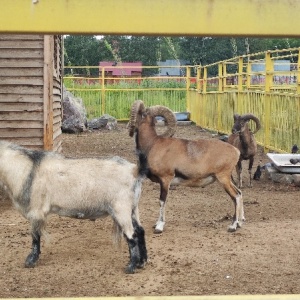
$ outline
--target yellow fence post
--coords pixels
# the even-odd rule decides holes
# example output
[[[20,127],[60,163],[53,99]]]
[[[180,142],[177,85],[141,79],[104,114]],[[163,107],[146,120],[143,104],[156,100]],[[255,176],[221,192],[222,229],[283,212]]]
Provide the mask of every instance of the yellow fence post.
[[[218,64],[218,91],[221,92],[223,91],[223,64],[222,62]]]
[[[218,84],[218,94],[217,113],[217,129],[219,132],[222,127],[221,120],[221,114],[222,112],[221,107],[222,94],[224,90],[224,77],[226,81],[226,78],[224,74],[226,74],[226,67],[224,63],[219,63],[218,66],[219,86]]]
[[[106,113],[105,112],[105,67],[102,67],[101,70],[102,70],[101,77],[102,75],[101,79],[102,77],[101,84],[101,104],[102,114]]]
[[[202,127],[205,126],[206,122],[206,112],[207,90],[207,77],[208,73],[207,71],[207,67],[204,67],[203,70],[203,85],[202,102]]]
[[[238,64],[238,92],[242,92],[243,90],[243,57],[239,57]]]
[[[191,67],[186,67],[186,96],[187,110],[190,111],[190,93],[189,93],[191,81],[190,79],[191,75]]]
[[[224,91],[226,89],[227,85],[227,73],[226,66],[227,66],[225,62],[223,62],[222,65],[222,85],[223,83],[222,89],[223,87],[222,91]]]
[[[274,65],[271,58],[271,52],[267,51],[265,55],[265,111],[264,132],[265,135],[264,140],[264,152],[265,150],[266,152],[270,145],[270,121],[271,115],[270,117],[271,111],[271,89],[273,85],[273,79]]]
[[[204,67],[203,70],[203,90],[202,88],[203,93],[207,93],[207,67]]]
[[[297,94],[300,94],[300,47],[298,53],[297,69]]]
[[[249,56],[247,57],[247,61],[246,74],[247,72],[246,79],[246,84],[247,90],[249,90],[251,85],[251,66]]]
[[[186,67],[186,90],[188,91],[190,88],[190,84],[191,80],[190,82],[191,72],[191,67]]]
[[[201,72],[202,74],[201,69],[202,71],[201,67],[197,67],[196,83],[196,88],[199,93],[201,90],[201,85],[202,87],[201,82]]]
[[[243,99],[242,95],[243,87],[243,57],[239,57],[238,62],[238,84],[237,101],[237,109],[239,113],[242,113],[242,103]]]

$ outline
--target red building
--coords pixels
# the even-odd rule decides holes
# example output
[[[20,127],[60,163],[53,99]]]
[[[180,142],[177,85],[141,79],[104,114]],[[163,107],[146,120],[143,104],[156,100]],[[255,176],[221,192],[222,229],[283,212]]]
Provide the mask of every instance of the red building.
[[[108,78],[117,77],[140,77],[142,74],[142,62],[122,62],[120,63],[105,61],[99,63],[99,75],[102,76],[103,69],[105,73],[105,77],[110,77]]]

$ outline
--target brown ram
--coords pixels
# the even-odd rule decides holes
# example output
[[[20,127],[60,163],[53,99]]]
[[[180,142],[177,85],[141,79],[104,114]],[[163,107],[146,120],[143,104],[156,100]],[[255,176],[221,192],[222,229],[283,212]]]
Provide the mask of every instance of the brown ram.
[[[232,128],[232,134],[228,138],[228,142],[235,147],[240,150],[240,157],[236,167],[236,169],[238,180],[238,187],[242,189],[242,160],[249,160],[248,173],[249,171],[249,186],[252,187],[252,169],[254,161],[254,158],[257,152],[257,144],[254,135],[261,127],[259,119],[254,115],[249,113],[244,115],[234,114],[234,124]],[[251,131],[248,124],[251,119],[256,123],[256,128],[254,132]]]
[[[179,184],[189,186],[203,187],[218,180],[234,202],[235,210],[232,223],[229,227],[228,231],[234,231],[241,226],[244,216],[242,193],[234,184],[231,179],[232,173],[239,159],[240,154],[239,150],[227,143],[217,140],[200,139],[198,140],[189,140],[171,137],[175,133],[176,119],[171,110],[163,106],[154,106],[149,108],[145,108],[142,100],[138,100],[133,103],[131,110],[131,117],[128,125],[130,137],[135,134],[137,153],[141,164],[147,163],[148,169],[147,177],[152,181],[160,184],[160,211],[158,220],[155,225],[155,233],[162,233],[165,223],[165,207],[170,186]],[[158,135],[155,129],[155,116],[160,116],[164,117],[168,129],[164,134]]]

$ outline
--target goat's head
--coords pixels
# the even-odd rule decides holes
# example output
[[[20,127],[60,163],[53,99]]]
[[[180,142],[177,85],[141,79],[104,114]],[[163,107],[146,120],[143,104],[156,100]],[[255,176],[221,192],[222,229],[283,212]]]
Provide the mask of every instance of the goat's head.
[[[137,99],[132,105],[130,115],[130,119],[128,124],[129,134],[131,137],[134,135],[135,129],[137,129],[141,123],[147,121],[150,125],[154,126],[155,122],[155,117],[160,116],[164,118],[167,128],[165,132],[159,135],[161,137],[169,137],[173,136],[176,130],[176,118],[173,112],[168,108],[164,106],[159,105],[148,107],[150,108],[145,108],[143,101]]]
[[[247,126],[249,121],[252,120],[255,122],[256,126],[255,131],[254,129],[253,134],[257,132],[261,127],[259,119],[254,115],[249,113],[249,114],[240,115],[238,114],[234,114],[234,124],[232,128],[232,134],[244,132],[243,131],[249,126]]]

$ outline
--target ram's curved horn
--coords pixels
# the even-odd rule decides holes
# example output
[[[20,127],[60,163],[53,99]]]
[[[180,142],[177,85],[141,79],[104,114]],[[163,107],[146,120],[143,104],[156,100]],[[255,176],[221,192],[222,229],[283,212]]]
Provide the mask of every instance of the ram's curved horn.
[[[128,123],[127,127],[129,131],[129,135],[132,137],[134,134],[134,133],[138,119],[139,118],[141,118],[142,114],[145,110],[145,108],[144,104],[142,100],[137,100],[132,104],[130,112],[130,119]]]
[[[259,119],[254,115],[249,113],[250,114],[245,114],[241,116],[240,115],[241,119],[243,119],[245,121],[253,120],[255,122],[256,126],[256,127],[253,133],[254,134],[259,130],[260,130],[261,127]]]
[[[164,106],[158,105],[154,106],[150,106],[149,110],[152,116],[159,116],[163,117],[165,121],[165,126],[166,124],[167,128],[165,132],[159,135],[161,137],[171,137],[175,134],[177,126],[176,117],[172,111],[168,108]]]

